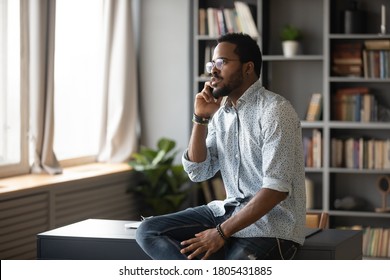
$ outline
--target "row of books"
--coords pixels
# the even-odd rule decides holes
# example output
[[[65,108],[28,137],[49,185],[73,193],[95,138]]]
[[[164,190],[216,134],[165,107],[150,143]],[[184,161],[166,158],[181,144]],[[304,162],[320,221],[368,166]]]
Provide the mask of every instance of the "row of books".
[[[390,49],[390,40],[386,40],[367,40],[360,42],[337,43],[333,46],[332,53],[332,74],[338,76],[350,76],[370,78],[378,78],[385,79],[390,77],[390,59],[389,55]]]
[[[374,228],[368,227],[363,229],[363,255],[369,257],[377,257],[386,258],[390,257],[390,228]]]
[[[253,37],[257,38],[259,36],[257,28],[249,6],[246,2],[236,1],[234,3],[234,8],[215,8],[211,7],[199,9],[199,35],[219,36],[227,33],[238,32],[242,32],[248,34]]]
[[[332,95],[332,119],[340,121],[367,122],[373,122],[378,121],[378,106],[377,101],[374,95],[369,93],[369,88],[365,87],[351,87],[349,88],[338,89],[335,94]]]
[[[305,168],[306,167],[321,168],[322,166],[322,132],[318,129],[313,129],[312,132],[312,137],[303,137],[304,155]]]
[[[364,231],[363,232],[362,253],[364,257],[383,258],[390,258],[390,228],[364,227],[360,225],[349,227],[340,227],[337,229],[358,230]]]
[[[364,50],[363,52],[364,78],[378,78],[383,79],[390,78],[390,50]]]
[[[364,169],[390,169],[390,139],[364,139],[363,137],[357,138],[350,137],[345,139],[337,138],[331,138],[331,166],[339,168]]]

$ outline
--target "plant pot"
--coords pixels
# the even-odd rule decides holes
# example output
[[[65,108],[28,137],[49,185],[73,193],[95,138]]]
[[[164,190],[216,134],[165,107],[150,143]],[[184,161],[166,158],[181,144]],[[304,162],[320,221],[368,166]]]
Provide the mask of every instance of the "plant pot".
[[[287,40],[289,41],[283,41],[282,43],[283,53],[285,57],[292,57],[298,54],[299,48],[299,42],[297,41],[293,41]]]

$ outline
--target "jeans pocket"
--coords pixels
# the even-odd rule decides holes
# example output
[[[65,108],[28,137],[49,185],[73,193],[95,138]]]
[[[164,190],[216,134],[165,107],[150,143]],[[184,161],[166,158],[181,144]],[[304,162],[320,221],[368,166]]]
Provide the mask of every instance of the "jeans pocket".
[[[298,247],[299,245],[292,241],[280,239],[276,238],[277,244],[278,244],[278,248],[280,259],[286,260],[290,260],[293,259],[298,249]]]

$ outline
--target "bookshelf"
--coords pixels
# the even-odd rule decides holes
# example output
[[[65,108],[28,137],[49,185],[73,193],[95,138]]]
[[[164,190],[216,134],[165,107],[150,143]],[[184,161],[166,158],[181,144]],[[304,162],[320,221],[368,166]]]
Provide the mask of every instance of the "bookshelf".
[[[386,2],[378,0],[364,0],[358,1],[358,8],[365,12],[365,25],[354,33],[344,34],[341,12],[348,9],[348,1],[341,1],[329,0],[330,23],[327,42],[329,51],[328,64],[328,75],[325,79],[329,89],[328,111],[332,111],[335,105],[332,100],[339,89],[359,87],[367,88],[377,101],[378,104],[390,108],[390,79],[386,77],[375,77],[366,74],[367,66],[364,62],[365,43],[374,40],[388,41],[390,37],[390,31],[388,27],[387,34],[380,34],[381,14],[381,5]],[[380,256],[374,248],[378,245],[378,232],[382,233],[383,231],[374,229],[390,228],[390,213],[375,212],[375,208],[381,206],[381,195],[377,188],[377,179],[384,175],[389,176],[390,172],[388,166],[375,168],[364,166],[363,168],[347,166],[338,167],[332,166],[332,150],[328,149],[329,153],[327,167],[324,172],[329,181],[328,191],[329,195],[329,210],[332,217],[332,226],[337,227],[360,225],[365,229],[365,244],[363,248],[367,248],[367,242],[371,243],[371,250],[364,249],[364,255],[374,257],[390,257],[389,253],[385,256]],[[390,138],[390,125],[389,120],[372,120],[367,122],[351,121],[343,121],[330,114],[326,122],[329,137],[324,140],[326,146],[330,147],[332,139],[343,139],[347,138],[362,139],[376,139],[385,140]],[[338,75],[331,71],[334,64],[332,60],[332,51],[341,44],[360,44],[362,48],[361,55],[361,75]],[[350,196],[362,198],[366,204],[360,209],[353,209],[349,210],[337,209],[331,202],[337,198]],[[389,24],[390,14],[390,6],[387,2],[387,9],[386,20]],[[369,150],[364,147],[363,151]]]
[[[332,53],[336,45],[348,43],[359,43],[363,45],[367,40],[390,40],[390,4],[387,8],[386,18],[388,33],[380,36],[381,6],[384,2],[380,0],[358,0],[358,8],[365,11],[366,25],[361,33],[345,34],[341,15],[343,11],[349,8],[350,0],[243,0],[249,6],[259,34],[256,38],[263,53],[263,64],[261,80],[265,87],[287,98],[293,105],[302,120],[303,137],[312,138],[314,131],[317,139],[319,131],[322,139],[320,163],[306,169],[306,177],[314,183],[313,209],[309,211],[320,212],[324,211],[329,213],[329,224],[331,228],[358,226],[376,228],[390,228],[390,213],[379,213],[374,210],[381,205],[381,195],[376,186],[377,179],[382,175],[390,176],[390,168],[350,168],[332,165],[332,139],[357,138],[390,140],[390,121],[373,121],[365,122],[336,120],[332,113],[334,96],[338,90],[355,87],[366,87],[382,106],[390,108],[390,78],[384,77],[346,76],[334,75]],[[194,94],[200,91],[208,77],[202,75],[204,64],[206,47],[213,44],[218,36],[198,33],[199,21],[198,11],[202,8],[212,7],[217,8],[234,8],[234,1],[220,1],[198,0],[193,2],[193,57],[192,90]],[[299,55],[289,58],[283,57],[281,42],[279,35],[283,26],[290,23],[301,29],[303,36]],[[312,94],[317,92],[322,93],[322,112],[320,120],[306,122],[306,115]],[[367,204],[365,209],[335,209],[334,200],[349,196],[362,198]]]

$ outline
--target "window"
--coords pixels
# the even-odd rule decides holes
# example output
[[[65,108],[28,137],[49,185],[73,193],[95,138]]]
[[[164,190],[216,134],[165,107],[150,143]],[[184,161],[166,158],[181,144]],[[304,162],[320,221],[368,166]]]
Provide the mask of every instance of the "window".
[[[23,143],[21,142],[22,134],[22,112],[25,113],[25,110],[21,110],[21,100],[20,81],[21,77],[20,64],[21,57],[20,52],[20,10],[19,1],[7,0],[0,0],[0,166],[14,167],[23,163],[24,157],[21,152]]]
[[[55,74],[55,127],[54,150],[58,159],[63,160],[93,156],[98,153],[101,121],[102,100],[101,79],[99,79],[99,73],[102,57],[100,53],[102,26],[102,1],[90,0],[57,0],[56,5]]]
[[[100,72],[103,57],[100,53],[101,40],[103,21],[103,1],[91,0],[56,0],[55,61],[54,71],[55,97],[55,104],[54,108],[55,120],[54,151],[63,166],[92,161],[96,158],[99,146],[102,109],[103,108]],[[28,129],[28,96],[23,96],[23,79],[21,75],[21,50],[26,48],[21,48],[20,1],[10,0],[0,0],[0,177],[28,173],[29,168]]]

